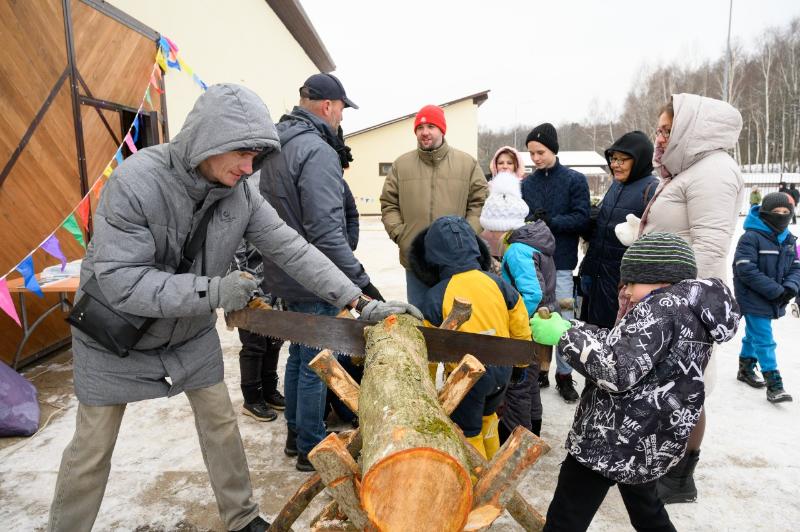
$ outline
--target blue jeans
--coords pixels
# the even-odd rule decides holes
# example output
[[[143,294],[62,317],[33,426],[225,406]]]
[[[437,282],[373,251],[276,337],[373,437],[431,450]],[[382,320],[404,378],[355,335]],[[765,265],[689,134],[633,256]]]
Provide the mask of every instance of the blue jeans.
[[[418,308],[422,308],[425,296],[430,287],[426,285],[409,270],[406,270],[407,300],[407,302]]]
[[[289,356],[287,360],[284,379],[284,388],[286,404],[285,415],[288,427],[297,432],[297,447],[299,452],[306,454],[327,436],[323,420],[327,388],[323,381],[308,367],[308,363],[319,353],[317,349],[302,345],[292,343],[289,348]],[[340,310],[324,301],[314,302],[293,303],[287,301],[286,306],[289,311],[311,314],[335,316]]]
[[[770,318],[748,314],[745,314],[745,335],[742,341],[742,346],[740,354],[740,358],[756,358],[761,371],[772,371],[777,369],[776,351],[776,344],[773,337],[772,326]]]
[[[571,270],[556,270],[556,280],[555,295],[557,300],[574,297],[574,289],[573,275]],[[557,346],[555,350],[557,368],[556,373],[562,375],[568,375],[572,373],[572,368],[564,359]],[[563,318],[569,320],[574,318],[574,311],[559,310]]]

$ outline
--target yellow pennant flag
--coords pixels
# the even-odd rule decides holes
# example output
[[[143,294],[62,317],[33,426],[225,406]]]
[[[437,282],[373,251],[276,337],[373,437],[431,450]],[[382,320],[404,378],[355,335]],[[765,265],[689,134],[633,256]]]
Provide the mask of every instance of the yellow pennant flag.
[[[191,76],[193,75],[193,71],[182,59],[178,58],[177,60],[182,70],[189,74]]]
[[[102,175],[107,178],[110,177],[110,176],[113,171],[113,170],[110,164],[104,169],[104,170]]]
[[[166,72],[167,70],[167,66],[166,61],[160,48],[158,49],[156,56],[156,61],[161,69],[162,71]]]

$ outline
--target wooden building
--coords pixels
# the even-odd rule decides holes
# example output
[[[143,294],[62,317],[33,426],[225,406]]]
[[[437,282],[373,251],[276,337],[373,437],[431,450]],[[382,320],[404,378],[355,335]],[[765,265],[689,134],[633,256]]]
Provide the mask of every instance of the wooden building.
[[[0,276],[12,269],[65,219],[102,173],[132,123],[149,81],[157,48],[158,34],[114,7],[102,2],[86,0],[38,0],[34,1],[0,2],[0,48],[4,51],[0,66],[0,240]],[[56,349],[69,341],[69,329],[61,312],[54,312],[43,320],[23,347],[21,360],[28,360]],[[144,114],[137,144],[141,147],[159,143],[168,136],[161,98],[152,90],[153,109]],[[22,337],[22,330],[4,314],[0,319],[0,359],[10,363]],[[46,294],[42,300],[29,292],[25,297],[29,323],[58,301],[57,294]],[[85,251],[65,230],[56,232],[64,253],[70,260],[82,257]],[[37,271],[58,261],[38,249],[33,256]],[[13,272],[7,280],[19,276]]]

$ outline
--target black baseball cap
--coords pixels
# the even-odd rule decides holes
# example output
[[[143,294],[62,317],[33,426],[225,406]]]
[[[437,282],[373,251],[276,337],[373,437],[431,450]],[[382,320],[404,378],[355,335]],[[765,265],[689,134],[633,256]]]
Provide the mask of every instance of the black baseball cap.
[[[346,107],[350,107],[356,109],[360,108],[353,102],[347,98],[343,85],[335,76],[325,73],[315,74],[308,78],[300,89],[307,89],[310,100],[340,100],[344,102]]]

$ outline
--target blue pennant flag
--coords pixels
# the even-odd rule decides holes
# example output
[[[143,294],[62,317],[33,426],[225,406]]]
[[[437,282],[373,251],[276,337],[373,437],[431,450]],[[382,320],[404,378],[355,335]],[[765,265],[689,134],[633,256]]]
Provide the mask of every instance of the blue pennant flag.
[[[36,279],[32,255],[29,256],[16,266],[16,270],[20,272],[23,275],[25,286],[28,290],[33,292],[40,297],[44,296]]]
[[[122,164],[123,160],[122,152],[121,150],[121,146],[119,147],[115,155],[115,159],[117,160],[118,164]]]
[[[138,123],[139,121],[139,117],[138,112],[132,124],[132,127],[133,130],[132,139],[135,144],[138,140],[139,134],[139,127]]]

